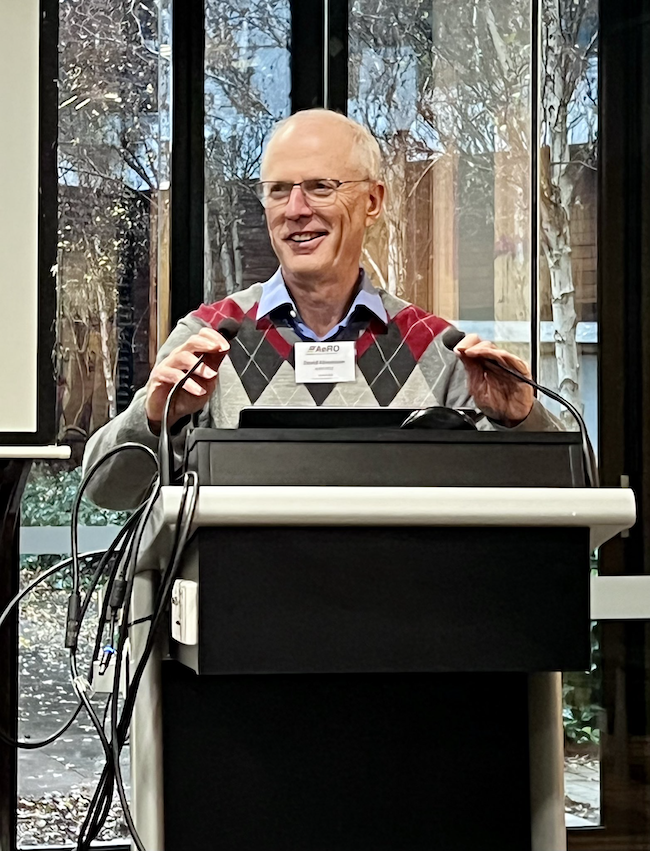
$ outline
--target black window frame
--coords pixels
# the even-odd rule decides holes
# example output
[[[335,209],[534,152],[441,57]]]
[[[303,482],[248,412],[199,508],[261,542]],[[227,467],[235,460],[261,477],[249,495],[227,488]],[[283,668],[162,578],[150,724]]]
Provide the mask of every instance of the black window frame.
[[[56,305],[56,289],[53,271],[56,267],[58,235],[58,181],[57,158],[58,123],[58,0],[39,0],[39,166],[38,235],[37,430],[33,433],[2,433],[2,445],[38,446],[54,443],[56,432],[56,380],[54,364]],[[19,560],[18,537],[19,505],[29,469],[28,461],[0,461],[0,517],[2,521],[0,536],[0,612],[17,592],[19,579]],[[14,738],[17,733],[18,665],[18,616],[15,611],[0,632],[0,728]],[[0,848],[13,849],[16,843],[17,815],[17,752],[0,741]]]
[[[598,260],[600,465],[603,484],[618,487],[621,475],[628,475],[639,500],[639,521],[627,539],[618,538],[601,549],[601,571],[610,574],[650,572],[647,541],[650,529],[650,207],[650,0],[632,0],[627,4],[602,1],[600,5]],[[203,0],[177,0],[173,17],[174,95],[171,224],[171,314],[174,322],[199,304],[203,295],[203,65],[204,47]],[[569,829],[570,851],[646,847],[639,833],[631,834],[623,802],[626,795],[634,795],[636,782],[625,762],[623,771],[614,764],[632,734],[620,733],[615,724],[622,711],[646,733],[647,701],[645,685],[650,667],[645,626],[603,623],[604,686],[607,723],[603,743],[603,828]],[[40,62],[39,353],[39,429],[31,441],[23,435],[4,436],[20,443],[51,443],[56,431],[54,408],[56,391],[52,357],[55,341],[55,289],[51,272],[56,263],[57,221],[57,138],[58,0],[41,0]],[[292,0],[291,111],[323,105],[347,112],[348,65],[348,0]],[[0,723],[13,725],[16,715],[17,667],[17,635],[15,622],[0,635],[0,658],[12,660],[0,676]],[[0,772],[0,847],[15,848],[17,778],[15,757],[0,745],[0,764],[14,766],[10,772]],[[13,545],[0,570],[0,607],[14,592],[18,576],[18,551]],[[617,790],[610,787],[609,771],[616,771]],[[618,684],[625,677],[624,698]],[[536,295],[536,270],[531,282]],[[535,139],[539,119],[534,115]],[[646,834],[650,815],[643,823]],[[6,496],[3,517],[10,501]]]

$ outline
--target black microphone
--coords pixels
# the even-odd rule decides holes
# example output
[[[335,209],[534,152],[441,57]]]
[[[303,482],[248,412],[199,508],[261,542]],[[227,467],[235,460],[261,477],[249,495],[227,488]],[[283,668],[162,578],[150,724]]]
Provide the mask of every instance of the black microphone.
[[[197,361],[173,387],[167,398],[162,419],[158,453],[160,468],[161,485],[170,485],[174,479],[174,459],[168,422],[169,414],[173,398],[205,360],[205,353],[199,356]],[[236,337],[242,324],[232,317],[226,317],[219,324],[216,329],[229,343]]]
[[[599,480],[594,451],[590,441],[585,423],[580,413],[572,404],[557,393],[537,383],[518,372],[507,367],[492,358],[484,357],[485,362],[497,367],[516,379],[534,388],[565,407],[573,416],[577,423],[581,435],[586,477],[591,487],[599,487]],[[445,347],[451,351],[466,337],[466,333],[452,326],[445,330],[441,337],[441,341]]]
[[[241,323],[231,317],[225,317],[219,324],[216,330],[230,343],[237,335],[241,327]]]

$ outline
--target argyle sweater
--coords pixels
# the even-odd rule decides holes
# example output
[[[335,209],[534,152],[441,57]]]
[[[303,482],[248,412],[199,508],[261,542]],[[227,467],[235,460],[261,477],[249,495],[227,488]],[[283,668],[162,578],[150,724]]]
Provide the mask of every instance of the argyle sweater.
[[[433,406],[468,407],[473,405],[467,387],[464,368],[459,359],[442,344],[440,336],[449,323],[383,290],[379,290],[388,318],[387,324],[369,312],[366,322],[356,326],[356,381],[331,384],[296,384],[293,345],[302,340],[290,325],[275,322],[267,316],[257,319],[257,309],[263,284],[256,284],[213,305],[204,305],[180,321],[158,353],[158,362],[203,327],[217,328],[224,319],[233,319],[241,326],[221,367],[216,389],[198,418],[198,426],[237,428],[240,410],[246,406],[425,407]],[[88,488],[88,493],[95,502],[108,508],[129,508],[138,504],[145,492],[152,475],[151,460],[132,451],[107,462],[107,472]],[[90,437],[84,457],[84,468],[88,467],[115,446],[128,441],[138,441],[156,450],[158,439],[149,429],[144,408],[146,389],[142,388],[135,395],[129,408]],[[515,428],[534,431],[560,429],[559,422],[537,402],[527,419]],[[186,436],[186,426],[173,439],[175,453],[180,457]],[[499,428],[484,419],[483,428]]]

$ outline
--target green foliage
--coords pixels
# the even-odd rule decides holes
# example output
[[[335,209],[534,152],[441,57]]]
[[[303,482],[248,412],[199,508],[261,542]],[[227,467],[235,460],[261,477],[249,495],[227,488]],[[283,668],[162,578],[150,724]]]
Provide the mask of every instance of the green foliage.
[[[81,480],[81,469],[52,471],[45,465],[35,465],[27,483],[21,506],[21,526],[65,526],[70,523],[72,506]],[[84,497],[81,504],[79,516],[79,524],[89,526],[122,525],[128,516],[125,512],[108,511],[100,509]]]
[[[39,575],[59,562],[67,558],[66,554],[20,554],[20,579],[22,589]],[[39,585],[39,589],[45,588],[54,591],[61,591],[70,592],[72,588],[72,568],[68,565],[50,576]],[[80,586],[83,593],[90,587],[90,581],[100,560],[100,556],[80,560]],[[35,588],[34,594],[38,594]]]
[[[575,745],[598,744],[600,740],[600,730],[603,710],[599,702],[601,693],[601,678],[600,647],[598,626],[596,622],[591,623],[591,665],[589,671],[564,673],[563,682],[563,719],[566,738]]]
[[[563,715],[564,729],[567,739],[578,745],[591,743],[598,744],[600,740],[600,720],[602,713],[602,707],[597,703],[593,703],[593,689],[589,683],[583,686],[565,680],[563,687]],[[572,679],[577,675],[573,674],[567,676]]]
[[[43,572],[67,556],[60,554],[20,554],[20,573],[21,587],[25,587],[30,582]],[[43,584],[52,589],[59,590],[69,590],[71,583],[70,569],[62,570],[54,574],[47,580]]]

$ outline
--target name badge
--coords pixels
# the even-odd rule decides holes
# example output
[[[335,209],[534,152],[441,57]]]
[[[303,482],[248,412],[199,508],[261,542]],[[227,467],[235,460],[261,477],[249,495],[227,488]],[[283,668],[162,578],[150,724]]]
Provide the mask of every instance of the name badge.
[[[294,344],[296,383],[327,383],[350,382],[355,380],[356,345],[354,341],[342,341],[340,342],[322,342],[318,343],[302,342]]]

